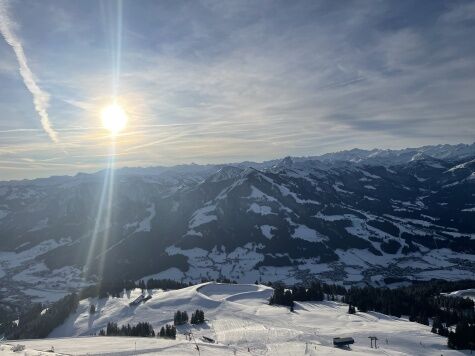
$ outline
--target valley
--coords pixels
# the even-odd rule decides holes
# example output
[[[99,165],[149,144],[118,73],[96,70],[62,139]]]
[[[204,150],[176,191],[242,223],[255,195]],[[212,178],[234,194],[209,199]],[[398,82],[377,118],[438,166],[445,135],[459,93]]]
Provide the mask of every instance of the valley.
[[[244,283],[281,281],[290,284],[317,279],[332,283],[382,286],[436,278],[452,280],[475,278],[475,228],[473,216],[475,189],[475,145],[440,145],[397,151],[381,150],[354,150],[316,157],[297,157],[258,163],[247,162],[225,165],[188,165],[172,167],[127,168],[90,174],[0,183],[0,294],[3,304],[27,300],[48,302],[100,280],[114,279],[118,272],[125,279],[158,278],[189,282],[226,278]],[[110,172],[115,182],[111,203],[110,221],[106,225],[96,222],[101,211],[100,199]]]

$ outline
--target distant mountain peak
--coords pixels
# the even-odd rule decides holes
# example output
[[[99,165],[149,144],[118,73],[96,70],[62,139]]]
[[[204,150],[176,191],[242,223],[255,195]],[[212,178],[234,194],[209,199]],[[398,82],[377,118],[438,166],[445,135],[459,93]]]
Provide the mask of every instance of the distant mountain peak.
[[[180,165],[172,167],[123,168],[115,176],[109,239],[105,253],[104,276],[114,276],[119,273],[132,279],[159,272],[160,277],[192,281],[222,276],[250,283],[262,277],[262,281],[323,279],[347,283],[384,284],[386,278],[429,278],[438,274],[464,278],[472,276],[470,263],[451,263],[456,258],[470,261],[475,253],[475,183],[474,158],[475,146],[436,146],[399,150],[352,150],[316,157],[291,157],[259,163],[251,162],[214,165]],[[49,288],[54,284],[58,290],[81,287],[81,274],[91,248],[100,249],[94,231],[106,170],[93,174],[79,174],[74,177],[54,177],[30,181],[0,182],[0,281],[10,283],[14,290],[0,291],[0,297],[32,298],[21,290],[40,290],[38,282]],[[433,263],[420,263],[425,254],[432,261],[441,261],[440,272]],[[65,268],[76,278],[76,285],[64,274]],[[92,263],[90,271],[99,268]]]
[[[225,166],[221,168],[215,173],[208,178],[207,181],[213,182],[217,182],[234,178],[235,177],[240,175],[243,171],[243,169],[238,167],[232,166]]]
[[[275,167],[276,168],[289,168],[293,166],[294,162],[294,161],[291,156],[287,156],[281,160]]]

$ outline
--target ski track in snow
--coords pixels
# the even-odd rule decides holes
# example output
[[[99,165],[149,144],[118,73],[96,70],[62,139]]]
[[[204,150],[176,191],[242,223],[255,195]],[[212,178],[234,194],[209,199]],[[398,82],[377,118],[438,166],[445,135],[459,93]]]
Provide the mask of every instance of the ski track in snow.
[[[47,353],[51,355],[129,355],[133,354],[162,355],[197,355],[195,343],[187,341],[183,333],[187,331],[192,332],[202,355],[348,355],[350,351],[333,347],[332,338],[338,336],[352,336],[356,341],[351,347],[351,355],[442,355],[447,356],[468,354],[468,352],[447,349],[445,338],[430,332],[430,327],[375,312],[348,314],[346,304],[328,301],[318,302],[296,302],[294,314],[285,307],[267,305],[272,289],[263,285],[206,283],[173,291],[151,290],[146,292],[153,297],[148,301],[132,308],[129,303],[142,293],[138,289],[125,293],[119,298],[96,299],[92,298],[81,301],[76,313],[69,316],[65,323],[54,330],[47,339],[10,341],[0,346],[0,354],[5,355],[16,355],[11,350],[11,345],[21,344],[26,346],[25,354],[36,356],[42,354],[53,346],[56,353]],[[154,338],[110,337],[89,336],[106,327],[109,320],[120,324],[150,322],[156,331],[165,324],[173,322],[173,315],[176,310],[187,310],[189,314],[197,308],[204,310],[207,323],[196,326],[186,325],[177,327],[177,340]],[[378,349],[370,348],[368,335],[375,335],[379,338]],[[204,343],[202,335],[216,340],[215,344]],[[89,315],[89,305],[96,304],[96,314]]]

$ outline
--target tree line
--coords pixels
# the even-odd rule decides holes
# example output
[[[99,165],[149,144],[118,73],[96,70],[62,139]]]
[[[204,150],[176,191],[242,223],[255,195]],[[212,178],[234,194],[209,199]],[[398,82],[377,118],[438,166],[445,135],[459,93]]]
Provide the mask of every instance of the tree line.
[[[179,310],[175,312],[174,317],[174,326],[181,325],[188,323],[189,317],[188,319],[188,315],[186,311],[181,311]]]
[[[333,300],[337,294],[338,298],[349,305],[349,313],[372,311],[380,312],[384,314],[399,317],[403,315],[408,315],[410,321],[417,322],[422,324],[429,325],[429,319],[433,319],[432,332],[448,337],[448,347],[457,349],[475,348],[475,314],[474,303],[472,299],[443,295],[455,290],[475,288],[475,281],[471,280],[451,282],[434,280],[429,282],[421,282],[394,289],[369,287],[353,287],[347,290],[339,286],[332,286],[317,282],[306,285],[286,287],[282,285],[274,285],[274,293],[268,303],[289,306],[293,312],[294,301],[310,301]]]
[[[148,289],[160,288],[161,289],[179,289],[189,286],[189,284],[174,281],[167,279],[150,279],[146,284],[142,281],[136,282],[132,280],[113,280],[102,281],[96,285],[85,287],[77,293],[70,294],[55,302],[48,305],[40,303],[33,303],[19,311],[19,315],[12,311],[2,314],[5,319],[2,324],[1,330],[5,335],[7,339],[40,338],[46,338],[52,330],[63,323],[70,314],[76,311],[80,300],[95,297],[102,298],[109,297],[120,297],[123,290],[132,290],[137,288]],[[95,313],[95,306],[90,308],[90,313]],[[19,319],[18,323],[14,322],[15,319]],[[41,312],[46,309],[44,313]]]
[[[125,280],[118,279],[114,280],[110,280],[102,281],[95,285],[84,288],[79,292],[80,299],[85,299],[91,297],[95,297],[104,298],[108,296],[116,297],[120,297],[120,294],[125,290],[132,290],[138,288],[144,290],[151,289],[175,290],[190,286],[190,283],[183,283],[168,279],[150,279],[146,282],[143,280],[136,282],[132,280]]]
[[[176,327],[173,325],[166,324],[166,325],[161,327],[159,334],[159,336],[163,338],[167,338],[176,339]]]
[[[175,312],[174,317],[174,324],[175,326],[182,325],[188,323],[189,319],[187,312],[179,310]],[[204,312],[203,310],[197,309],[194,313],[193,311],[190,321],[191,324],[199,324],[204,323],[205,319]]]
[[[161,327],[159,334],[160,337],[175,339],[176,337],[176,326],[187,324],[189,320],[191,324],[199,324],[204,323],[205,319],[203,310],[198,309],[193,313],[190,320],[186,311],[182,311],[178,310],[174,313],[174,324],[172,325],[167,324]]]
[[[105,330],[102,328],[99,332],[99,336],[125,336],[148,337],[155,337],[155,332],[151,324],[144,322],[140,322],[136,325],[131,325],[129,324],[119,327],[117,323],[109,322]],[[167,324],[161,328],[157,336],[167,338],[176,339],[176,326],[188,323],[189,319],[186,311],[177,310],[174,314],[174,325]],[[190,321],[191,324],[200,324],[204,322],[204,310],[197,309],[192,315]]]
[[[346,295],[346,290],[344,287],[335,285],[329,285],[318,281],[314,281],[307,285],[296,285],[289,287],[287,287],[281,284],[276,284],[273,286],[274,292],[269,301],[270,305],[276,304],[285,305],[293,308],[294,301],[323,301],[326,295],[328,300],[335,300],[336,296]],[[267,284],[271,286],[273,284]]]
[[[351,288],[343,300],[354,305],[361,311],[371,310],[398,317],[409,315],[409,320],[426,325],[430,324],[428,319],[432,319],[432,332],[448,338],[448,347],[456,349],[466,349],[475,347],[475,306],[472,299],[440,294],[446,291],[447,282],[434,282],[430,283],[398,288],[394,290],[368,287],[362,288]],[[448,290],[472,288],[475,281],[466,285],[454,282],[453,288]]]
[[[79,298],[77,294],[72,294],[64,297],[51,305],[47,308],[40,303],[34,304],[28,309],[21,312],[18,319],[18,323],[11,322],[5,327],[4,332],[8,339],[44,338],[48,336],[55,328],[63,323],[70,314],[76,310],[79,304]]]
[[[146,337],[154,337],[155,333],[152,325],[146,322],[140,322],[137,324],[132,326],[129,324],[119,327],[117,323],[109,322],[107,325],[106,330],[102,329],[98,332],[100,336],[123,336]]]
[[[205,322],[204,311],[202,310],[197,309],[192,315],[190,321],[191,324],[201,324]]]

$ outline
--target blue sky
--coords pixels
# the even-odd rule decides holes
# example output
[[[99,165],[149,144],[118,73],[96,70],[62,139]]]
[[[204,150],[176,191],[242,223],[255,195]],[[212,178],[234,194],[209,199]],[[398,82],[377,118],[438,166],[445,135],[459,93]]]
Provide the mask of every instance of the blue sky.
[[[127,127],[117,138],[116,161],[119,166],[173,165],[183,163],[215,163],[254,160],[258,161],[290,155],[312,155],[352,148],[396,148],[437,143],[473,143],[475,134],[475,1],[402,1],[155,1],[72,1],[0,0],[0,179],[28,178],[104,169],[109,153],[110,137],[101,126],[100,112],[115,96],[130,117]]]

